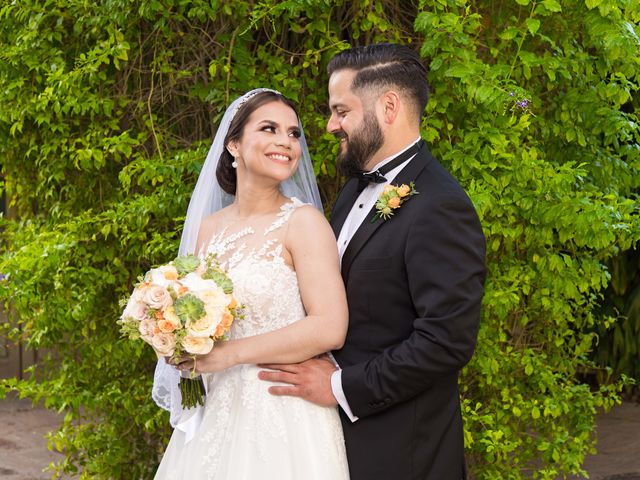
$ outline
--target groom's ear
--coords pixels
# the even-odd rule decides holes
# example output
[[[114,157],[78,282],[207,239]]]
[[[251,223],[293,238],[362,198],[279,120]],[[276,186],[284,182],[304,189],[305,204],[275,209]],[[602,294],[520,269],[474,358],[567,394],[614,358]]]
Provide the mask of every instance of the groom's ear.
[[[380,98],[383,118],[385,123],[389,124],[393,124],[398,116],[401,104],[401,100],[399,94],[392,90],[387,90]]]

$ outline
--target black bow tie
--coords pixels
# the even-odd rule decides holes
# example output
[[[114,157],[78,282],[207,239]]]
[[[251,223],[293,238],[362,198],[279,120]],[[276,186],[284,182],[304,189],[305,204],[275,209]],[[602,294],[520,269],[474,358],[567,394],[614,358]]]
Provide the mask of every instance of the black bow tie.
[[[384,175],[406,161],[413,156],[418,153],[423,144],[423,140],[419,140],[418,142],[376,171],[370,172],[357,172],[351,175],[358,180],[357,193],[361,192],[371,183],[379,184],[380,183],[385,183],[387,180]]]
[[[357,191],[361,192],[371,183],[377,184],[386,182],[386,177],[379,171],[378,170],[368,173],[358,172],[353,176],[358,179],[358,186]]]

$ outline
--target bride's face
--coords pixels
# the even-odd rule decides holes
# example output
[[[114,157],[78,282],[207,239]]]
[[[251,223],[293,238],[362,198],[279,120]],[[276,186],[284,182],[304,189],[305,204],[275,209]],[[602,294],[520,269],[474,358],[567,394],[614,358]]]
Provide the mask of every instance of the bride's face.
[[[228,147],[230,152],[235,156],[238,164],[238,175],[244,175],[265,178],[281,182],[289,178],[296,170],[301,154],[301,148],[299,140],[300,134],[297,115],[290,107],[281,102],[274,101],[258,107],[248,118],[239,141],[231,142]]]

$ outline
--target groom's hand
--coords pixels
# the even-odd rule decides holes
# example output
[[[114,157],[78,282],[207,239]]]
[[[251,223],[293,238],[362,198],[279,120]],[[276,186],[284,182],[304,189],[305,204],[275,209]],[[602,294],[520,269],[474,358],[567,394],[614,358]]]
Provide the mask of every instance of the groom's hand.
[[[260,379],[265,381],[286,383],[291,385],[285,386],[273,386],[269,388],[269,393],[276,395],[296,396],[321,406],[336,406],[337,402],[333,394],[331,386],[331,375],[336,369],[335,365],[326,357],[321,357],[308,360],[297,364],[277,365],[261,365],[261,367],[276,371],[260,371],[258,375]]]

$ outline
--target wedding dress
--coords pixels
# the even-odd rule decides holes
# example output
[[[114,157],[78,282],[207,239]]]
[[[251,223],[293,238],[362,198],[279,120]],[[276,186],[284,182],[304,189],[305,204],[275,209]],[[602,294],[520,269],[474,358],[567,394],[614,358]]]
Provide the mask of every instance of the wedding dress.
[[[159,480],[348,480],[348,470],[340,420],[336,408],[318,406],[296,397],[274,396],[268,393],[269,383],[257,379],[260,368],[255,365],[239,365],[218,373],[203,375],[208,388],[203,419],[194,438],[185,444],[185,433],[175,429],[155,478]],[[234,232],[231,225],[213,237],[206,253],[215,253],[233,282],[235,298],[244,306],[244,317],[236,321],[231,330],[230,338],[240,338],[270,331],[285,326],[303,318],[305,314],[298,287],[296,274],[283,258],[283,242],[291,215],[303,204],[295,198],[283,205],[276,217],[272,215]]]

